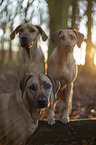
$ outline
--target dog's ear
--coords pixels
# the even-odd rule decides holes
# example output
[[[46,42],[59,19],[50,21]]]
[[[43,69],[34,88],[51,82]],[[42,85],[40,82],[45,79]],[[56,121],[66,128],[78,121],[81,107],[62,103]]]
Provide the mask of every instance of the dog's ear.
[[[14,29],[10,35],[10,39],[13,40],[14,39],[16,34],[18,34],[19,30],[19,28],[22,26],[20,25],[16,27],[15,30]]]
[[[77,38],[77,45],[80,49],[82,43],[84,39],[84,35],[76,30],[74,28],[73,32],[76,34]]]
[[[60,82],[51,76],[49,75],[46,76],[51,80],[51,81],[53,85],[53,93],[56,94],[59,90],[61,85]]]
[[[63,30],[58,30],[54,32],[53,32],[51,36],[51,40],[53,44],[53,45],[55,48],[58,44],[58,40],[59,36],[62,31]]]
[[[19,86],[21,90],[22,94],[21,98],[22,97],[23,97],[24,92],[27,81],[33,76],[31,75],[26,75],[20,82]]]
[[[35,25],[39,31],[42,37],[42,40],[45,41],[49,38],[48,37],[44,31],[40,26],[36,25]]]

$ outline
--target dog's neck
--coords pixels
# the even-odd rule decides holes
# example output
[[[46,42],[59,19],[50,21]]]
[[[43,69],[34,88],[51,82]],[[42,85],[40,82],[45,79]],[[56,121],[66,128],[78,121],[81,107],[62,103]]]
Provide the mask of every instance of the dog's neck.
[[[73,58],[74,60],[73,55],[73,53],[71,52],[66,53],[62,51],[64,49],[62,48],[57,47],[56,49],[57,49],[58,58],[59,64],[62,64],[64,62],[70,61],[70,57],[72,59]]]
[[[35,121],[39,120],[40,114],[41,109],[35,109],[33,106],[31,112],[31,117],[33,121]]]

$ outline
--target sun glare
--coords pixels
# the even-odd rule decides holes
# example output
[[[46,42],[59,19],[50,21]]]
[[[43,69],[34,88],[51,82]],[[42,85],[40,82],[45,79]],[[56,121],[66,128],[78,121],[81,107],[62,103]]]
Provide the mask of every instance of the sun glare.
[[[94,61],[95,66],[96,64],[96,54],[95,52]]]
[[[75,45],[73,55],[76,62],[76,64],[80,65],[84,65],[85,64],[85,60],[86,50],[86,44],[84,43],[83,42],[81,48],[79,48],[76,46]]]

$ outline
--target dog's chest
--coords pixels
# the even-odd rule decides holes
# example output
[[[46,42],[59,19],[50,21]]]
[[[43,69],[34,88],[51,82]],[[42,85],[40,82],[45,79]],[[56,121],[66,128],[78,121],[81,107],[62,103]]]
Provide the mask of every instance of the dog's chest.
[[[41,50],[42,49],[37,48],[36,50],[30,50],[30,56],[27,55],[25,50],[23,50],[24,55],[23,56],[24,58],[23,59],[24,61],[22,65],[24,65],[25,72],[31,73],[30,72],[35,73],[39,72],[37,73],[44,73],[45,68],[44,61],[44,56]]]
[[[64,78],[64,80],[69,83],[70,82],[72,82],[76,74],[76,66],[73,64],[65,64],[67,63],[63,64],[63,65],[59,67],[61,68],[62,67],[61,71],[58,72],[58,74],[60,77],[61,79],[62,77],[62,81]],[[59,70],[60,70],[61,69],[59,69]]]
[[[65,81],[65,83],[67,83],[72,82],[75,77],[76,73],[76,65],[73,57],[69,57],[66,59],[62,58],[64,59],[61,58],[62,59],[62,63],[60,63],[60,59],[59,57],[58,59],[58,55],[55,59],[51,57],[51,58],[48,64],[48,73],[60,81],[60,82]]]
[[[34,58],[34,60],[30,59],[32,60],[26,60],[26,64],[25,62],[26,66],[26,71],[35,73],[39,72],[37,73],[44,73],[44,62],[43,62],[41,57],[39,60]]]
[[[35,121],[32,120],[29,125],[29,131],[30,135],[35,131],[38,125],[38,121],[39,120]]]

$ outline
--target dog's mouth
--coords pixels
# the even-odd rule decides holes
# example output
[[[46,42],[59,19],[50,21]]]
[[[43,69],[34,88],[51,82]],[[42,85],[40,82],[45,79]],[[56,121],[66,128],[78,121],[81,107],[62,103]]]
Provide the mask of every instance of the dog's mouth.
[[[20,38],[20,42],[22,47],[27,48],[29,48],[29,38],[27,34],[23,34]]]
[[[21,45],[21,47],[25,48],[25,49],[27,53],[29,57],[30,55],[30,48],[29,41],[25,39],[21,39],[20,41]]]
[[[48,103],[46,102],[42,102],[34,104],[34,108],[44,108],[48,106]]]
[[[72,48],[68,48],[64,51],[66,51],[66,53],[72,52]]]
[[[23,38],[21,38],[20,41],[21,47],[25,48],[26,51],[29,56],[30,56],[30,48],[34,47],[32,46],[37,42],[33,41],[31,44],[29,40],[30,39],[25,38],[27,39]]]
[[[29,44],[28,40],[22,40],[21,38],[20,44],[21,42],[21,46],[27,49],[29,48]]]
[[[48,106],[49,105],[45,105],[41,104],[37,106],[34,107],[37,108],[41,108],[42,109]]]

